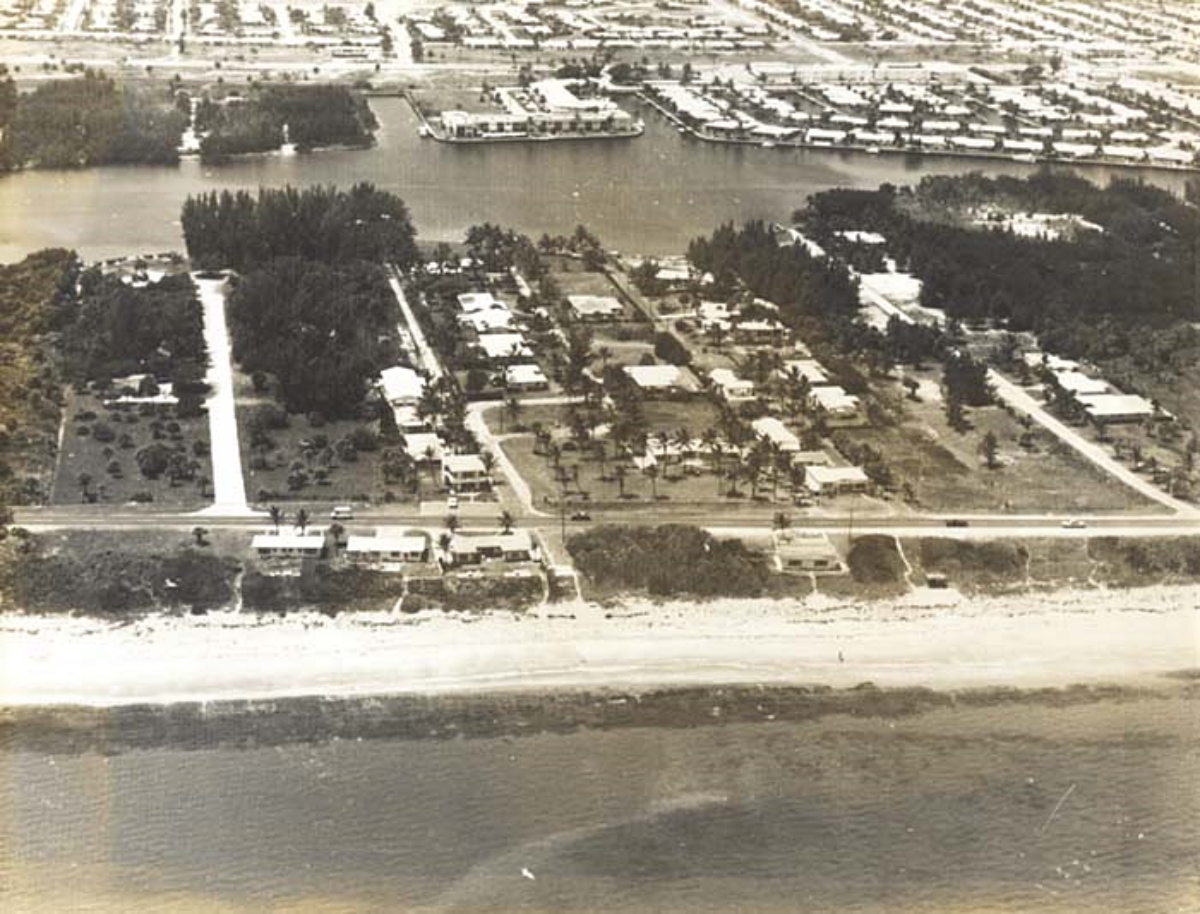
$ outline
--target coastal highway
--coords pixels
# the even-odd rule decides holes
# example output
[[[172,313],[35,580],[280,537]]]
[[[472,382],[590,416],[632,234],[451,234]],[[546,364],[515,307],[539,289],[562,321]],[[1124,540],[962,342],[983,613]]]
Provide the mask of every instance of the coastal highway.
[[[1200,522],[1193,516],[1167,515],[1089,515],[1083,527],[1065,527],[1063,515],[957,515],[966,525],[948,525],[946,517],[922,515],[892,516],[835,515],[811,516],[792,514],[790,528],[796,531],[821,531],[836,535],[884,534],[903,537],[932,535],[960,539],[1113,536],[1200,536]],[[15,509],[14,524],[32,531],[71,530],[189,530],[196,528],[263,530],[272,526],[265,512],[258,515],[168,512],[126,507],[79,505]],[[671,522],[697,524],[720,536],[763,536],[772,530],[772,517],[763,511],[734,510],[665,515],[652,509],[643,511],[589,509],[590,521],[564,521],[568,530],[580,530],[602,523],[649,525]],[[343,522],[349,529],[382,526],[440,527],[449,510],[434,514],[411,508],[357,508],[355,520]],[[501,506],[464,505],[459,513],[463,529],[494,529]],[[517,518],[521,526],[555,532],[564,522],[556,517]],[[329,524],[327,506],[307,505],[314,527]],[[290,515],[300,506],[288,505]]]

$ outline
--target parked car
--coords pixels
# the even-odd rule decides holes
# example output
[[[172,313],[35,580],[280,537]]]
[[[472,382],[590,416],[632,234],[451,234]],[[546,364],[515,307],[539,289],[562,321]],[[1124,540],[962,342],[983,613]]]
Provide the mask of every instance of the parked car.
[[[571,521],[589,521],[592,519],[590,514],[588,512],[581,510],[576,510],[570,516]]]
[[[966,519],[956,518],[952,518],[945,521],[945,526],[950,527],[968,527],[969,523]]]
[[[330,513],[330,518],[335,521],[350,520],[354,519],[354,512],[351,506],[342,505],[333,507]]]
[[[1083,529],[1087,527],[1087,523],[1084,519],[1072,518],[1062,521],[1061,527],[1068,529]]]
[[[448,510],[457,510],[459,506],[459,501],[457,495],[452,494],[447,497],[447,506]]]

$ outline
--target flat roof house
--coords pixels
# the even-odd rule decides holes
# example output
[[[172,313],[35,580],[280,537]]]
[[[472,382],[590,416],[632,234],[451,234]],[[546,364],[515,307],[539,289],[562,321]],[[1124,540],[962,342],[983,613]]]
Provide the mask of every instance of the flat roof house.
[[[261,557],[319,558],[325,549],[325,534],[323,530],[309,527],[304,533],[295,531],[281,530],[277,532],[273,530],[255,535],[252,540],[252,548]]]
[[[827,385],[829,379],[820,363],[812,359],[787,360],[783,364],[783,373],[808,382],[810,386]]]
[[[1153,417],[1155,413],[1153,404],[1141,396],[1130,394],[1102,394],[1100,395],[1078,397],[1080,402],[1089,419],[1097,424],[1138,422]]]
[[[442,456],[442,473],[444,486],[456,491],[476,491],[491,488],[492,480],[479,454],[451,454]]]
[[[869,488],[870,480],[860,467],[841,467],[809,466],[805,473],[805,484],[814,494],[823,495],[864,492]]]
[[[462,326],[472,328],[477,334],[483,334],[509,330],[513,325],[513,314],[505,308],[492,308],[459,315],[459,321]]]
[[[753,382],[747,379],[739,378],[732,370],[725,368],[717,368],[710,371],[710,378],[714,386],[727,401],[742,401],[752,399],[755,395],[755,386]]]
[[[602,321],[619,319],[623,314],[624,310],[619,300],[611,296],[587,295],[570,295],[566,297],[572,309],[581,320],[588,321]]]
[[[801,449],[801,443],[798,437],[790,431],[782,421],[775,417],[765,416],[754,420],[751,425],[758,436],[776,445],[783,451],[789,453],[799,453]]]
[[[443,455],[443,443],[441,439],[436,433],[428,432],[418,432],[402,435],[402,441],[406,452],[416,463],[440,462]]]
[[[1055,376],[1056,382],[1061,388],[1075,398],[1101,395],[1109,392],[1109,385],[1101,379],[1096,379],[1075,370],[1056,371]]]
[[[345,553],[347,559],[355,564],[383,565],[425,561],[428,548],[428,540],[422,535],[398,535],[378,534],[374,536],[361,536],[353,535],[348,537]]]
[[[505,385],[508,389],[518,391],[536,391],[548,389],[549,385],[548,379],[536,363],[509,365],[505,370]]]
[[[477,344],[489,360],[495,362],[510,362],[520,360],[526,360],[532,356],[532,352],[522,334],[500,332],[481,335],[477,340]]]
[[[809,398],[810,406],[824,413],[828,421],[835,423],[842,422],[855,422],[861,419],[861,402],[857,396],[849,394],[840,386],[832,385],[815,387],[810,391]]]
[[[415,369],[405,366],[393,366],[380,372],[380,386],[388,403],[394,407],[408,405],[415,406],[420,400],[425,388],[426,381]]]
[[[457,299],[460,310],[465,314],[469,314],[496,308],[507,310],[506,306],[489,292],[470,292],[458,295]]]
[[[682,375],[679,368],[674,365],[630,365],[624,367],[624,371],[637,386],[645,390],[653,390],[662,391],[675,389],[681,385]]]
[[[524,530],[513,530],[506,534],[474,535],[456,534],[452,537],[448,552],[450,561],[452,565],[478,564],[488,561],[523,562],[536,560],[536,546],[530,533]]]
[[[777,536],[775,542],[775,557],[778,570],[785,572],[823,572],[840,571],[842,567],[840,555],[824,533],[799,533],[792,531],[785,531]]]

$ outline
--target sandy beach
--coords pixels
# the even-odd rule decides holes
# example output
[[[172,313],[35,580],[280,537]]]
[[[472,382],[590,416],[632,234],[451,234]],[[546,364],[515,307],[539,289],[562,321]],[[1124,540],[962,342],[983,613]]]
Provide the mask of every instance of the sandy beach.
[[[797,601],[722,600],[700,605],[629,600],[615,608],[582,603],[554,605],[525,615],[357,614],[330,618],[314,614],[262,618],[229,612],[196,617],[156,618],[118,626],[91,619],[14,615],[0,619],[0,704],[10,706],[69,704],[90,706],[306,696],[341,696],[507,690],[734,684],[819,684],[844,687],[868,681],[880,686],[973,687],[995,685],[1027,687],[1136,680],[1200,666],[1200,586],[1165,586],[1124,591],[1080,591],[965,599],[943,592],[916,593],[903,600],[862,604]]]

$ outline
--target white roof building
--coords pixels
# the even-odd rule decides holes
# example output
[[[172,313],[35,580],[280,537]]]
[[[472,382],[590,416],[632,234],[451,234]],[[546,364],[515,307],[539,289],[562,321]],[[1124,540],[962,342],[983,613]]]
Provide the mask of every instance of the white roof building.
[[[507,308],[504,304],[498,300],[489,292],[472,292],[460,294],[456,297],[461,311],[465,313],[473,313],[494,308]]]
[[[753,398],[755,394],[755,386],[753,382],[747,379],[739,378],[732,370],[725,368],[717,368],[710,371],[710,378],[713,383],[727,400],[744,400]]]
[[[828,377],[820,363],[812,359],[800,359],[798,360],[788,360],[783,363],[783,370],[786,375],[794,376],[799,379],[806,379],[810,385],[816,386],[828,384]]]
[[[431,432],[417,432],[403,435],[402,440],[406,453],[417,462],[434,462],[442,459],[444,445],[439,436]]]
[[[261,555],[319,556],[324,547],[325,541],[324,531],[316,528],[309,528],[302,534],[294,529],[289,531],[285,529],[257,534],[252,538],[252,548]]]
[[[537,364],[529,363],[523,363],[505,367],[505,380],[506,386],[520,388],[543,388],[548,386],[549,380]]]
[[[461,314],[459,318],[461,325],[470,327],[480,334],[509,330],[513,324],[513,315],[506,308],[493,308],[490,309]]]
[[[521,333],[513,333],[498,332],[481,335],[477,342],[489,360],[499,360],[515,358],[527,358],[532,356],[532,351]]]
[[[623,307],[617,298],[610,296],[588,295],[568,295],[567,300],[574,312],[583,320],[601,320],[619,318],[623,313]]]
[[[631,365],[624,367],[624,371],[638,387],[645,389],[656,389],[660,390],[673,388],[679,386],[683,377],[679,368],[674,365]]]
[[[1155,413],[1153,404],[1139,395],[1117,393],[1080,397],[1083,409],[1093,421],[1106,422],[1133,422],[1153,417]]]
[[[860,467],[828,467],[827,466],[808,466],[805,472],[805,485],[815,494],[834,494],[841,492],[865,490],[869,485],[869,479]]]
[[[801,451],[801,444],[799,438],[789,430],[783,422],[776,417],[766,416],[753,420],[752,426],[756,434],[781,448],[785,452],[794,453]]]
[[[858,396],[849,394],[840,386],[832,385],[815,387],[810,391],[810,399],[814,406],[819,407],[832,416],[846,416],[858,414],[860,403]]]
[[[1054,373],[1059,386],[1069,393],[1077,397],[1105,394],[1109,392],[1109,385],[1101,379],[1096,379],[1075,370],[1065,370]]]
[[[425,379],[415,370],[406,366],[395,366],[380,372],[380,384],[387,402],[394,406],[407,404],[414,405],[420,400],[425,388]]]
[[[352,535],[348,537],[345,550],[349,558],[378,559],[389,559],[393,561],[419,561],[424,557],[429,543],[423,535],[384,535],[378,534],[374,536]]]

